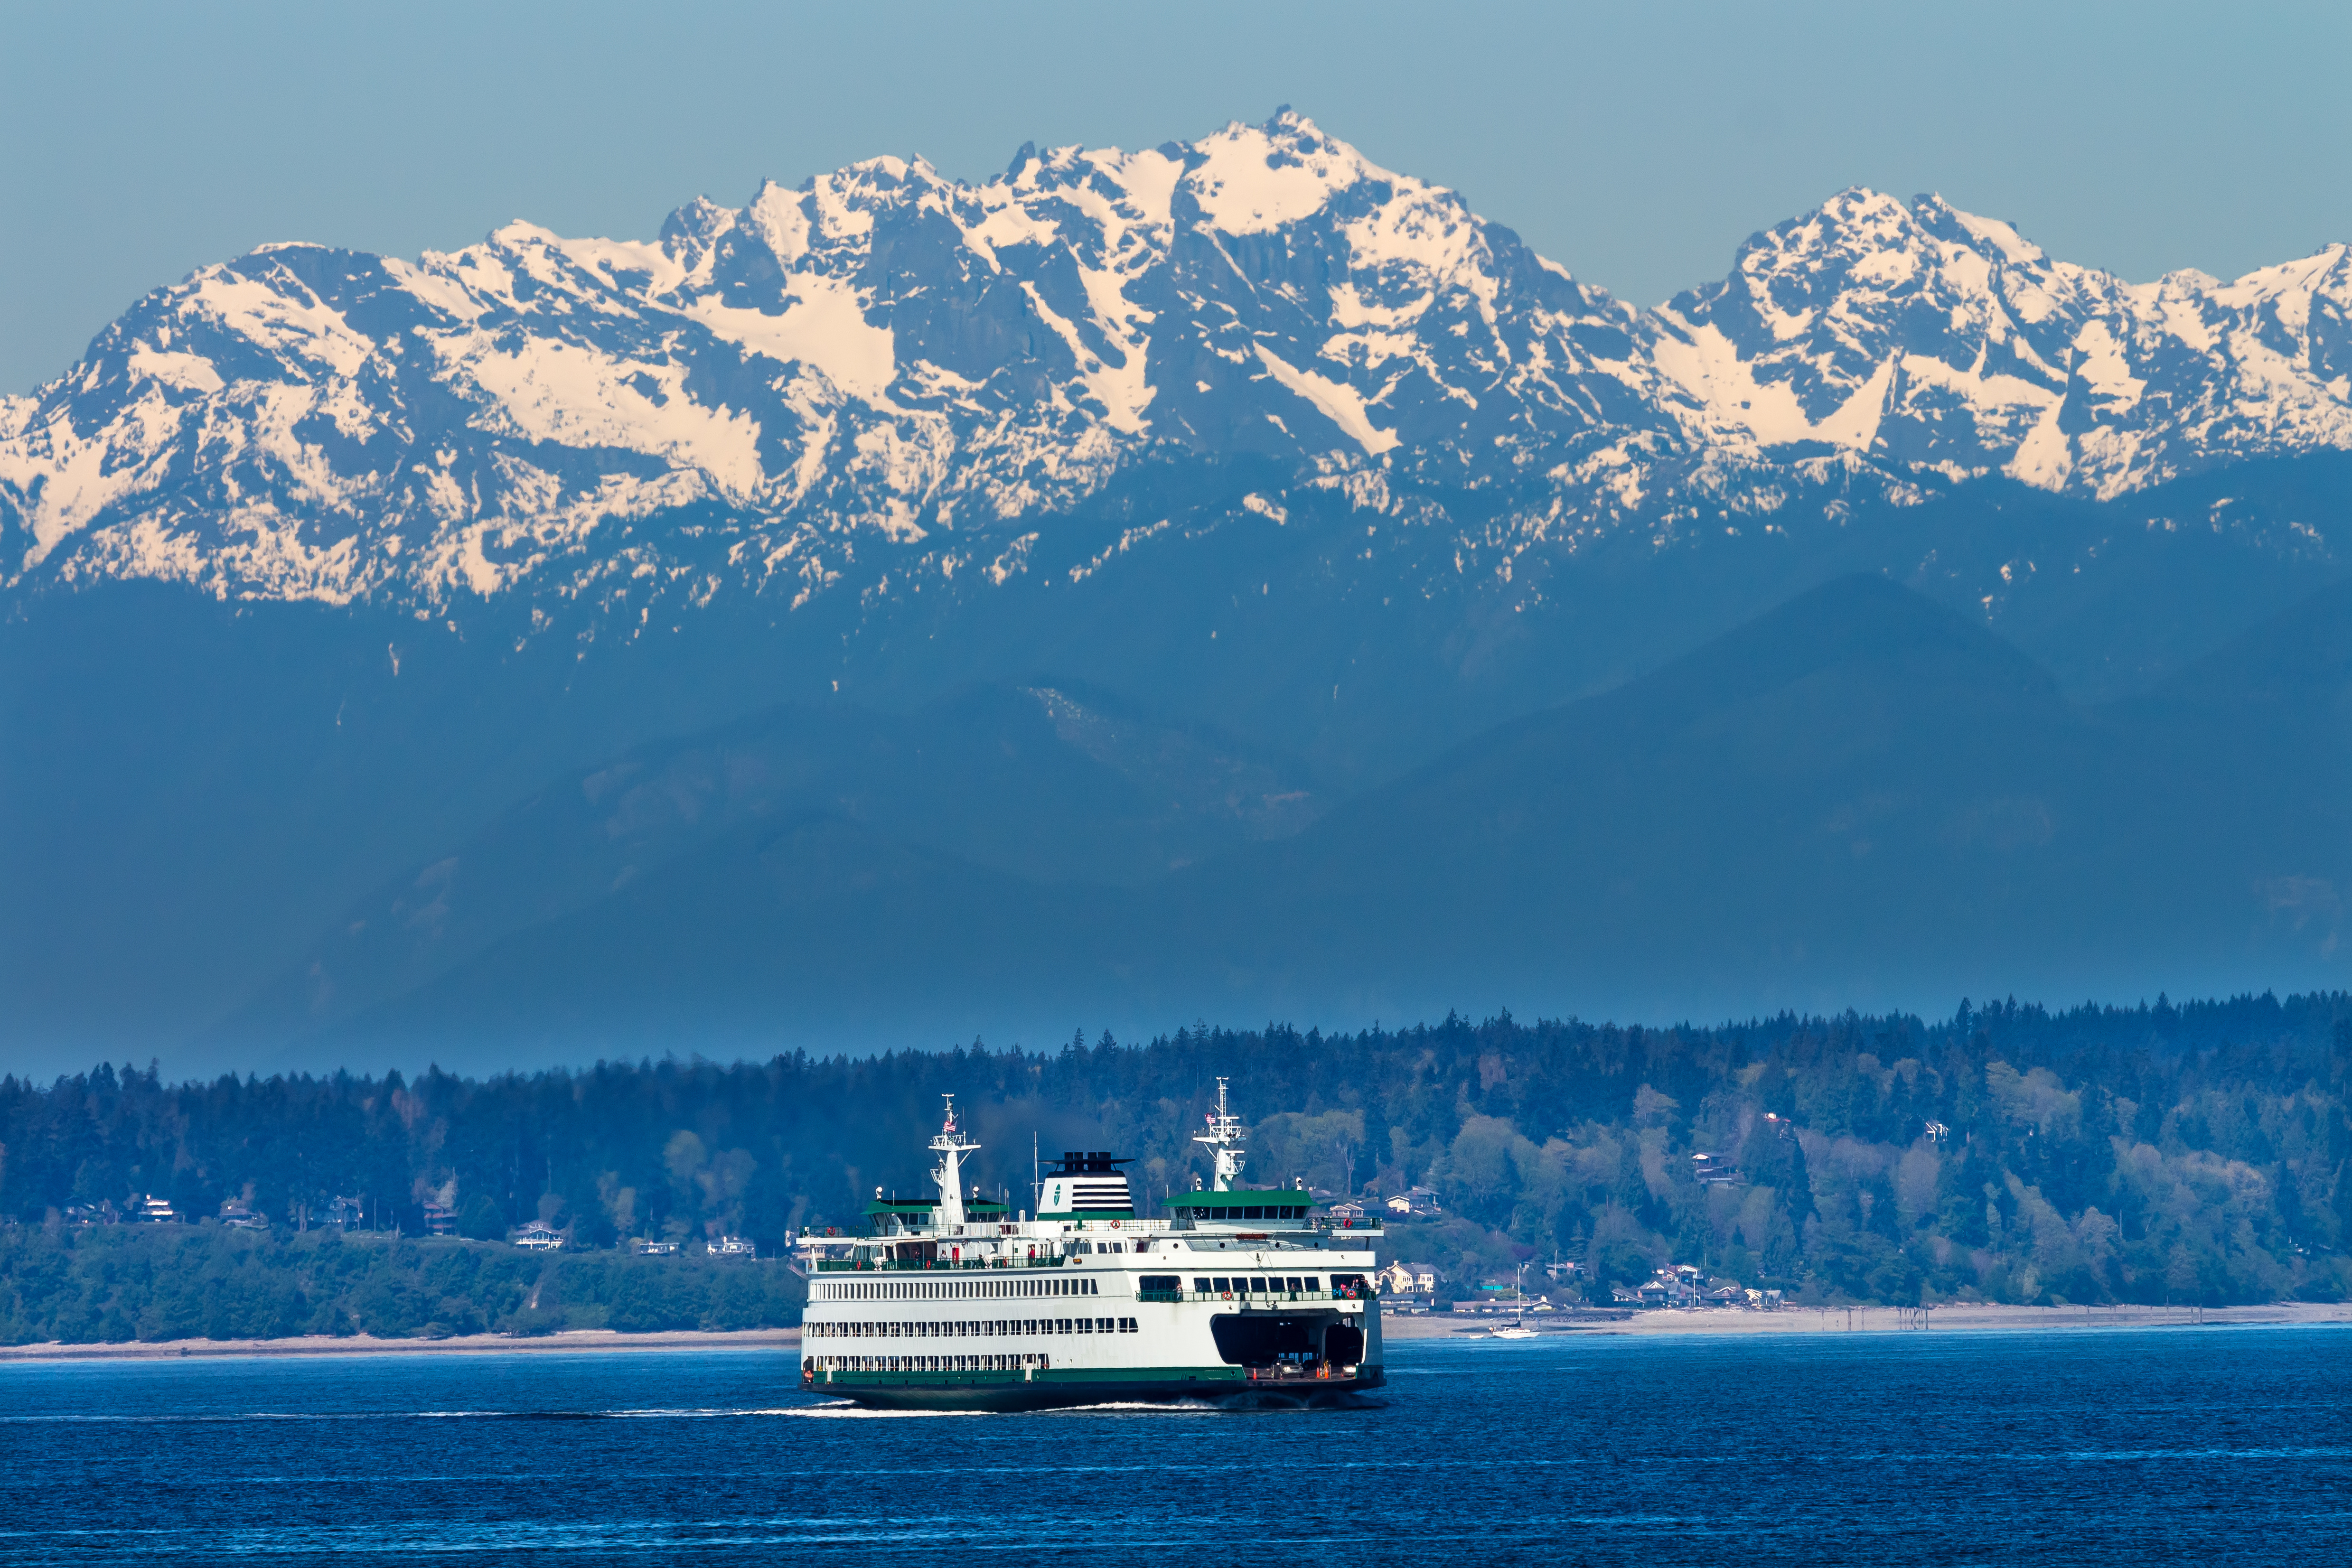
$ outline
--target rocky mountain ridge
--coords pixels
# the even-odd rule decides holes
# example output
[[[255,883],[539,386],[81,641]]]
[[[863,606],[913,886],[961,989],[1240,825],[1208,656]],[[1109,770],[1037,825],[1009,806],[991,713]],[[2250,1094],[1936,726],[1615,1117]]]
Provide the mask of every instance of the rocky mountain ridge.
[[[34,396],[0,401],[0,579],[16,595],[124,578],[175,580],[226,599],[373,603],[458,621],[488,605],[529,605],[529,629],[580,606],[596,625],[643,625],[746,593],[796,610],[820,598],[903,601],[927,588],[964,595],[1044,570],[1039,538],[1158,464],[1253,460],[1277,475],[1237,507],[1279,528],[1301,496],[1419,545],[1503,601],[1539,598],[1546,576],[1604,537],[1687,546],[1731,531],[1833,528],[1859,499],[1906,501],[1996,475],[2043,490],[2111,499],[2233,461],[2352,446],[2352,252],[2341,245],[2227,284],[2188,272],[2141,286],[2048,257],[2003,223],[1856,189],[1742,246],[1731,277],[1644,313],[1571,277],[1448,191],[1390,172],[1292,112],[1148,152],[1024,149],[1005,175],[976,186],[882,157],[726,209],[699,199],[673,214],[656,243],[565,239],[523,223],[415,263],[310,246],[272,246],[151,294],[100,334],[79,366]],[[1131,483],[1098,551],[1050,567],[1072,580],[1176,547],[1188,529]],[[2316,532],[2284,546],[2333,558]]]

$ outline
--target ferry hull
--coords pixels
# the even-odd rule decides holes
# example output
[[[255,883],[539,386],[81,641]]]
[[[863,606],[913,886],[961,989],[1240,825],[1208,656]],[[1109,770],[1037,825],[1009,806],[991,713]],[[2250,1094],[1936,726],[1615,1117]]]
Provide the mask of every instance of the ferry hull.
[[[1240,1367],[1045,1371],[1025,1379],[1018,1373],[928,1374],[922,1373],[837,1372],[803,1376],[804,1392],[846,1399],[875,1409],[1008,1412],[1125,1403],[1220,1402],[1244,1398],[1307,1405],[1338,1403],[1384,1383],[1381,1367],[1367,1364],[1348,1377],[1253,1377]]]

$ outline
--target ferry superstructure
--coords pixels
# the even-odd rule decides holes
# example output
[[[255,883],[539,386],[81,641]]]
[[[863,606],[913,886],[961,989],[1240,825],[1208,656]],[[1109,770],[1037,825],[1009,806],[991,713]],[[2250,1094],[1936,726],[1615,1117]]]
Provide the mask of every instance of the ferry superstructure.
[[[1005,1205],[966,1193],[963,1161],[979,1147],[959,1128],[950,1095],[942,1129],[934,1138],[936,1198],[875,1198],[864,1238],[803,1236],[793,1251],[810,1289],[803,1321],[802,1386],[878,1407],[1011,1409],[1260,1394],[1318,1403],[1383,1382],[1379,1312],[1373,1287],[1378,1221],[1344,1224],[1314,1216],[1305,1191],[1241,1187],[1242,1135],[1220,1080],[1218,1107],[1197,1141],[1213,1155],[1213,1186],[1171,1196],[1166,1218],[1139,1217],[1121,1161],[1105,1153],[1066,1153],[1040,1184],[1037,1216],[1008,1217]]]

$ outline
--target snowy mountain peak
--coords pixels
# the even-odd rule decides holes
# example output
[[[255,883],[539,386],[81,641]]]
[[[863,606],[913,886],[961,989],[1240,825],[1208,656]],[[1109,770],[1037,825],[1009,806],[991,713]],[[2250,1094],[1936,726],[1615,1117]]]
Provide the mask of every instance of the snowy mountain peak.
[[[2186,272],[2141,287],[2051,258],[2007,224],[1857,187],[1745,243],[1727,277],[1640,314],[1574,279],[1446,190],[1380,167],[1304,116],[1291,111],[1148,151],[1025,147],[1003,176],[966,185],[916,158],[876,157],[788,187],[767,181],[739,208],[698,198],[672,213],[653,242],[566,238],[524,221],[415,262],[293,244],[267,246],[149,295],[98,337],[80,365],[31,398],[0,402],[0,579],[18,585],[162,576],[230,595],[452,605],[519,588],[578,596],[639,576],[803,602],[847,585],[1023,573],[1028,538],[1138,465],[1190,455],[1268,458],[1380,512],[1406,487],[1488,492],[1507,515],[1463,536],[1471,553],[1502,534],[1566,552],[1599,530],[1676,528],[1693,513],[1820,482],[1820,462],[1888,491],[2001,472],[2037,485],[2108,496],[2239,456],[2352,445],[2352,261],[2342,246],[2225,284]]]
[[[2333,303],[2347,298],[2341,257],[2326,253],[2224,286],[2189,273],[2137,288],[2096,270],[2053,261],[2007,223],[1974,216],[1931,194],[1911,207],[1859,187],[1747,243],[1728,280],[1685,294],[1657,313],[1656,361],[1681,393],[1683,421],[1696,440],[1754,452],[1828,447],[1958,478],[2000,470],[2034,484],[2109,496],[2254,451],[2338,446],[2352,442],[2346,389],[2330,376],[2341,355]]]

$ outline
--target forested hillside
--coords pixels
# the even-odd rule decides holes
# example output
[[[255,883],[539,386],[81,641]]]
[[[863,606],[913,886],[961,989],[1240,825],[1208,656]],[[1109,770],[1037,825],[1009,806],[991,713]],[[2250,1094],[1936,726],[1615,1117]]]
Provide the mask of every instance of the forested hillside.
[[[604,1253],[541,1255],[473,1239],[348,1236],[338,1230],[257,1234],[217,1227],[141,1226],[0,1230],[0,1343],[278,1338],[307,1334],[436,1338],[488,1332],[527,1336],[585,1327],[635,1332],[751,1329],[796,1323],[804,1292],[782,1262],[685,1254],[658,1258]]]
[[[1252,1127],[1252,1178],[1347,1191],[1435,1187],[1445,1214],[1392,1230],[1386,1252],[1439,1263],[1463,1282],[1557,1254],[1588,1261],[1596,1291],[1673,1260],[1817,1301],[2223,1301],[2345,1295],[2352,1221],[2352,995],[2329,995],[2120,1009],[1962,1005],[1949,1020],[1846,1015],[1658,1030],[1499,1018],[1345,1035],[1195,1028],[1139,1046],[1078,1037],[1056,1052],[989,1050],[740,1063],[667,1061],[473,1081],[445,1075],[252,1079],[181,1085],[111,1066],[43,1086],[0,1078],[0,1207],[11,1219],[7,1322],[27,1334],[26,1270],[60,1270],[87,1248],[127,1246],[105,1228],[68,1224],[64,1210],[154,1192],[196,1218],[239,1198],[276,1221],[272,1239],[223,1238],[316,1272],[316,1238],[289,1237],[297,1206],[358,1196],[378,1225],[416,1234],[427,1198],[452,1206],[478,1239],[537,1218],[568,1229],[575,1253],[637,1235],[750,1234],[768,1250],[802,1225],[854,1225],[875,1189],[920,1190],[941,1092],[954,1092],[984,1147],[976,1172],[1026,1207],[1032,1147],[1117,1149],[1153,1204],[1200,1168],[1188,1141],[1223,1074]],[[257,1260],[190,1237],[180,1252],[142,1253],[153,1268],[221,1270]],[[495,1248],[482,1253],[502,1290],[539,1274]],[[1697,1153],[1738,1177],[1703,1185],[1692,1176]]]

